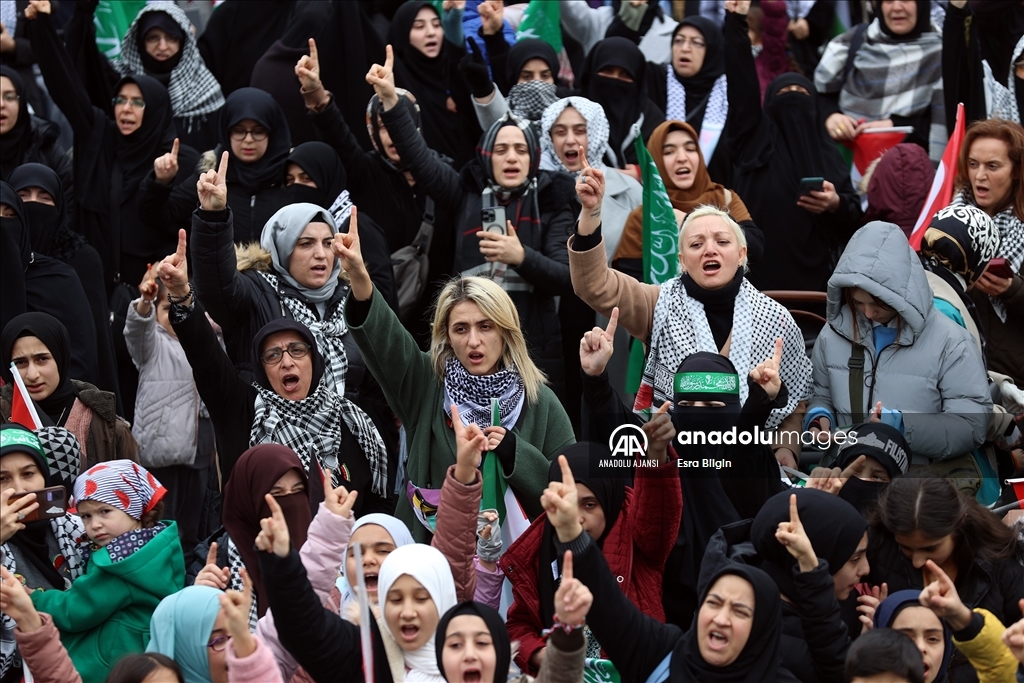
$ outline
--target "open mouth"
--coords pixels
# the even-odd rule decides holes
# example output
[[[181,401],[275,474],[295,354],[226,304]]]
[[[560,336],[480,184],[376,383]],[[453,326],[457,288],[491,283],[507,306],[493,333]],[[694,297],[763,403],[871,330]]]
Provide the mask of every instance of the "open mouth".
[[[502,170],[502,174],[506,177],[513,178],[518,176],[521,172],[518,167],[508,167]]]
[[[296,374],[287,374],[282,379],[282,387],[288,392],[292,392],[298,387],[300,380],[299,376]]]
[[[683,167],[675,170],[674,174],[677,179],[684,179],[690,176],[692,172],[689,168]]]
[[[405,625],[400,627],[400,634],[403,641],[407,642],[411,642],[415,641],[420,630],[419,626],[411,625]]]
[[[45,384],[37,384],[33,385],[26,385],[26,389],[31,393],[37,393],[41,391],[45,388]]]
[[[432,51],[439,47],[439,42],[435,40],[428,40],[424,45],[425,50]]]
[[[719,631],[710,631],[708,637],[708,644],[710,648],[715,651],[719,651],[725,648],[729,642],[729,638],[723,633]]]
[[[477,364],[482,362],[484,358],[484,354],[481,352],[469,352],[468,357],[469,361],[474,364]]]
[[[982,197],[988,195],[989,189],[985,186],[981,185],[977,185],[974,189],[974,193],[976,197]]]
[[[123,131],[129,131],[133,130],[136,125],[135,119],[119,119],[118,124],[119,128]]]
[[[478,669],[472,668],[464,671],[462,678],[465,683],[479,683],[482,679],[482,672]]]
[[[565,151],[565,157],[568,162],[574,162],[578,160],[580,155],[578,149],[569,150]]]
[[[710,260],[705,262],[702,266],[702,270],[704,274],[711,275],[715,274],[721,270],[721,264],[716,260]]]
[[[327,273],[327,269],[326,265],[313,265],[310,270],[317,275],[322,275]]]
[[[364,574],[364,581],[367,592],[377,592],[378,588],[378,574]]]

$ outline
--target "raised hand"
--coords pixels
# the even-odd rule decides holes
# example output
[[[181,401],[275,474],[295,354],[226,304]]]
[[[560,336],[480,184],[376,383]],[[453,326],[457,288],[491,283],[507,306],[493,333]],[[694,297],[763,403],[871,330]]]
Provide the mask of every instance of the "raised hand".
[[[541,497],[541,504],[547,514],[549,520],[555,528],[561,542],[567,543],[577,538],[583,531],[580,519],[578,504],[578,490],[572,472],[564,455],[559,455],[558,460],[562,475],[562,482],[550,482]]]
[[[286,521],[279,505],[272,495],[266,493],[265,498],[272,513],[271,517],[260,520],[261,530],[255,540],[255,544],[258,549],[267,552],[272,552],[280,558],[287,557],[291,551],[290,536]]]
[[[42,621],[29,595],[22,584],[9,570],[0,565],[0,609],[16,622],[18,630],[24,633],[32,632],[42,627]]]
[[[779,373],[783,350],[783,337],[778,337],[775,342],[773,356],[759,364],[750,371],[750,378],[764,389],[770,400],[775,400],[781,388],[781,379]]]
[[[240,571],[244,586],[242,592],[231,590],[218,597],[219,601],[226,620],[227,631],[231,638],[231,647],[238,658],[246,658],[255,651],[256,645],[253,636],[249,630],[249,617],[253,596],[253,585],[247,570],[243,567]]]
[[[919,600],[922,605],[929,608],[941,619],[946,619],[953,631],[960,631],[969,625],[973,617],[973,613],[960,599],[954,583],[944,571],[932,560],[926,560],[925,567],[934,579],[920,593]]]
[[[846,468],[841,471],[839,467],[830,468],[816,467],[810,474],[806,484],[807,488],[814,488],[834,495],[838,494],[842,487],[850,477],[857,476],[862,472],[867,455],[860,455]]]
[[[373,286],[362,257],[358,229],[358,208],[353,206],[351,212],[348,233],[335,233],[332,244],[332,250],[336,257],[341,258],[341,267],[348,274],[353,294],[357,300],[363,301],[367,300],[372,296]]]
[[[642,428],[648,438],[648,458],[654,459],[661,463],[665,463],[668,459],[667,446],[675,439],[676,431],[668,412],[671,405],[671,401],[665,401],[659,409],[653,414],[651,418]]]
[[[573,577],[573,557],[571,551],[566,551],[563,558],[561,582],[555,595],[554,602],[555,612],[560,623],[568,625],[582,625],[593,603],[593,595],[587,586]]]
[[[311,92],[318,89],[321,85],[320,72],[320,66],[318,56],[318,52],[315,40],[311,37],[308,41],[309,49],[309,55],[303,55],[298,61],[295,67],[295,73],[300,83],[302,92]]]
[[[10,496],[15,493],[15,489],[9,488],[0,492],[0,545],[5,544],[16,533],[24,529],[25,525],[22,521],[24,517],[38,508],[39,504],[34,493],[25,496],[9,504]]]
[[[880,423],[882,420],[882,412],[883,406],[881,401],[878,401],[872,409],[869,417],[868,421],[872,423]]]
[[[590,376],[598,376],[603,373],[614,352],[614,336],[617,326],[619,311],[618,306],[612,309],[608,325],[604,330],[597,326],[584,334],[580,343],[580,361],[583,371]]]
[[[142,281],[139,286],[140,294],[144,302],[148,304],[152,303],[156,298],[159,288],[156,279],[156,275],[152,264],[148,264],[146,272]]]
[[[178,297],[187,295],[189,290],[188,283],[187,248],[187,238],[185,229],[179,229],[178,236],[178,244],[175,253],[167,257],[157,265],[157,273],[166,288],[171,296]]]
[[[751,4],[751,0],[726,0],[724,4],[724,9],[728,12],[733,12],[742,15],[747,15]]]
[[[40,14],[51,14],[51,4],[49,0],[29,0],[29,5],[24,10],[24,15],[26,19],[33,20]]]
[[[585,211],[599,209],[605,192],[605,181],[604,172],[589,165],[586,154],[586,148],[580,148],[580,158],[583,168],[577,177],[576,186],[576,191]]]
[[[452,423],[455,436],[457,461],[454,476],[456,480],[465,485],[473,484],[476,480],[476,472],[484,452],[488,451],[488,438],[474,422],[467,426],[462,423],[457,406],[453,404],[451,408]]]
[[[398,103],[398,96],[396,90],[393,70],[394,62],[393,50],[391,45],[386,45],[386,63],[382,66],[375,63],[371,66],[366,76],[366,81],[372,86],[379,97],[385,111],[390,110]]]
[[[334,489],[331,485],[331,476],[329,472],[324,472],[323,483],[325,498],[324,502],[326,507],[333,513],[346,519],[352,519],[353,515],[353,508],[358,496],[358,491],[349,492],[346,487],[342,486]]]
[[[484,256],[486,261],[503,263],[513,266],[521,265],[525,258],[525,250],[511,222],[507,221],[507,234],[503,235],[499,233],[481,230],[476,234],[480,241],[479,250]]]
[[[880,586],[869,587],[865,593],[861,593],[857,598],[858,606],[855,610],[859,613],[858,618],[862,625],[862,634],[873,628],[873,618],[879,604],[885,600],[888,596],[888,586],[886,582]]]
[[[178,159],[180,144],[179,139],[175,138],[170,152],[159,157],[154,160],[154,172],[157,182],[164,185],[170,185],[175,178],[179,170]]]
[[[442,7],[444,11],[448,11],[453,9],[461,11],[465,9],[466,4],[466,0],[443,0]]]
[[[501,0],[485,0],[478,5],[477,10],[481,18],[483,35],[493,35],[501,33],[503,28],[503,16],[504,2]]]
[[[204,172],[197,181],[197,192],[201,208],[207,211],[220,211],[225,209],[227,205],[227,194],[226,179],[229,162],[229,151],[224,151],[217,169]]]
[[[226,590],[230,577],[230,568],[226,567],[220,568],[217,563],[218,543],[212,542],[209,550],[205,565],[195,579],[195,585],[202,585],[222,590]]]
[[[798,511],[797,498],[796,494],[790,494],[790,520],[779,523],[776,533],[776,538],[798,562],[801,572],[809,572],[818,566],[817,558],[809,538],[800,520]]]
[[[1013,655],[1020,664],[1024,665],[1024,618],[1011,625],[1002,635],[1002,641],[1010,650]],[[1024,598],[1017,603],[1022,613],[1024,611]]]
[[[835,140],[851,140],[856,137],[858,124],[854,119],[840,112],[836,112],[828,117],[825,124],[828,134]]]

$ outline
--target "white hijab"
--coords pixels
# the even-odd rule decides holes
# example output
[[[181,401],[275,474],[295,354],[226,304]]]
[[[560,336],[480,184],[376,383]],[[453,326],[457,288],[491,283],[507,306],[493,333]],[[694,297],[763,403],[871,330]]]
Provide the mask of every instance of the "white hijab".
[[[420,583],[431,596],[439,618],[457,604],[455,584],[449,563],[442,553],[434,547],[422,544],[400,546],[388,556],[382,565],[378,578],[378,591],[382,612],[385,608],[387,595],[395,581],[403,575],[409,575]],[[408,670],[405,680],[411,682],[427,682],[444,683],[445,679],[438,668],[435,646],[435,633],[422,647],[414,651],[403,651],[405,665]],[[385,618],[383,623],[389,637],[396,640]]]

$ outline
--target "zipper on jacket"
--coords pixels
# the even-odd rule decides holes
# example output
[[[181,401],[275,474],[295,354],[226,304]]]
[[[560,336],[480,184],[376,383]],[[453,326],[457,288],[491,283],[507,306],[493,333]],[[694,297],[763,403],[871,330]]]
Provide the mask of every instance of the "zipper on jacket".
[[[252,195],[251,197],[250,206],[250,217],[254,210],[256,195]]]

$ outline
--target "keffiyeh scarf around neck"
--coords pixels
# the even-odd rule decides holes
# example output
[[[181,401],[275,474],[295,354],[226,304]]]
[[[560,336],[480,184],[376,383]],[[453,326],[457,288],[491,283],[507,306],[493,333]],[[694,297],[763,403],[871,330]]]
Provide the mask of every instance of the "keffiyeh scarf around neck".
[[[784,408],[773,410],[765,429],[773,429],[796,408],[797,403],[809,396],[812,366],[805,353],[802,333],[790,314],[783,306],[758,291],[744,278],[735,300],[728,356],[741,376],[773,355],[775,338],[782,336],[784,344],[780,376],[789,391],[789,400]],[[634,406],[634,411],[644,411],[674,398],[673,383],[676,370],[685,358],[696,352],[719,353],[702,304],[688,295],[679,276],[662,285],[655,308],[653,328],[648,343],[649,349],[640,387]],[[746,401],[748,393],[747,383],[742,380],[739,385],[741,403]]]
[[[324,472],[330,472],[333,488],[345,483],[337,455],[341,443],[340,439],[342,422],[355,438],[369,463],[372,474],[372,490],[382,496],[386,495],[387,467],[387,452],[383,441],[369,417],[353,403],[328,387],[326,379],[329,373],[325,373],[315,391],[301,401],[291,401],[254,382],[256,390],[255,413],[250,435],[250,446],[268,443],[283,444],[296,452],[309,476],[319,476],[312,466],[315,461]]]
[[[139,52],[145,47],[138,44],[137,29],[141,19],[148,12],[160,11],[170,15],[180,27],[186,38],[181,45],[181,59],[171,72],[167,88],[174,117],[191,119],[215,112],[225,105],[225,100],[219,83],[207,67],[199,52],[195,38],[191,31],[191,24],[184,12],[172,2],[149,4],[141,10],[129,28],[122,42],[120,57],[114,62],[114,66],[122,76],[147,74]]]
[[[1015,273],[1020,272],[1024,259],[1024,222],[1015,217],[1012,206],[992,218],[1000,237],[1000,245],[997,255],[1006,259]],[[1004,302],[997,297],[990,296],[989,301],[1000,320],[1005,323],[1007,319],[1007,310]],[[970,204],[965,194],[961,193],[954,198],[951,206]]]
[[[444,380],[445,394],[444,402],[446,414],[451,415],[451,405],[458,405],[460,419],[465,425],[476,424],[482,429],[492,426],[491,399],[498,399],[501,426],[507,430],[511,430],[519,419],[525,400],[525,387],[519,374],[514,368],[506,367],[490,375],[471,375],[457,358],[452,357],[447,360]]]
[[[72,582],[84,574],[85,564],[82,552],[83,546],[77,541],[86,533],[78,516],[65,513],[62,517],[50,519],[50,527],[59,547],[63,564]],[[14,636],[15,621],[4,612],[0,617],[0,677],[4,677],[11,668],[20,665],[21,659]],[[19,570],[8,545],[4,544],[0,549],[0,562],[5,569],[16,575]]]
[[[699,144],[705,160],[709,161],[713,155],[724,129],[728,113],[727,80],[724,73],[715,80],[712,87],[699,132]],[[666,69],[667,87],[667,120],[687,121],[687,112],[686,91],[671,67]]]

